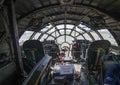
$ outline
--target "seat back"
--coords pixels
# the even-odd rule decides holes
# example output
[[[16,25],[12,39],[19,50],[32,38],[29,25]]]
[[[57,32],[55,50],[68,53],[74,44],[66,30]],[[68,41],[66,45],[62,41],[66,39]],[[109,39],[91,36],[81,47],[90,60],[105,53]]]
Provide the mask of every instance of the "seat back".
[[[98,64],[101,58],[102,55],[103,57],[102,52],[99,52],[100,55],[98,55],[98,49],[102,49],[104,51],[104,55],[108,54],[110,46],[111,46],[110,42],[106,40],[98,40],[93,42],[92,42],[88,49],[87,57],[88,55],[87,59],[88,69],[91,70],[89,69],[94,69],[94,67],[98,65],[95,65]],[[98,63],[96,63],[96,62],[97,62]]]
[[[28,41],[24,42],[23,47],[23,49],[25,53],[27,60],[28,60],[32,63],[34,64],[35,63],[39,62],[44,56],[44,52],[43,47],[41,42],[37,40],[26,40]]]
[[[52,40],[47,40],[43,42],[43,47],[46,55],[47,54],[50,56],[52,56],[52,58],[58,58],[58,57],[60,53],[60,51],[58,45]]]
[[[80,59],[81,51],[81,46],[77,43],[76,43],[72,45],[72,48],[71,53],[74,58],[78,60]]]

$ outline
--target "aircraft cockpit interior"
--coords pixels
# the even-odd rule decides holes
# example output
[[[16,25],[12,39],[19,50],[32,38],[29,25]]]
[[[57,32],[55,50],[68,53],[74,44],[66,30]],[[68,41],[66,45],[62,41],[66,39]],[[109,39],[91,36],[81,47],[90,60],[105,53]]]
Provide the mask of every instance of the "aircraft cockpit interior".
[[[120,85],[120,10],[120,0],[0,0],[0,85]]]

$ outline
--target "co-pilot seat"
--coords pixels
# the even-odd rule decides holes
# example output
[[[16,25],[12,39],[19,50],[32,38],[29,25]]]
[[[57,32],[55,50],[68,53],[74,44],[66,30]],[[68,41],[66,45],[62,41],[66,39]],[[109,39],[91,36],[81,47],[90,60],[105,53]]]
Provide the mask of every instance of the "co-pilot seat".
[[[28,40],[24,42],[23,47],[24,52],[26,57],[24,59],[23,57],[23,62],[24,66],[28,72],[29,74],[29,72],[36,64],[38,62],[44,57],[44,52],[43,47],[41,42],[37,40]]]
[[[88,49],[86,62],[87,64],[87,69],[84,70],[83,68],[83,71],[84,75],[85,75],[87,71],[88,76],[87,74],[86,79],[87,77],[90,84],[91,85],[96,85],[94,84],[102,85],[102,81],[101,83],[103,77],[102,74],[103,76],[102,71],[102,67],[103,69],[102,65],[103,67],[102,62],[102,57],[105,57],[103,56],[109,53],[109,50],[111,46],[110,42],[106,40],[99,40],[92,42],[89,47]]]
[[[101,62],[101,57],[102,57],[110,52],[109,51],[111,45],[109,41],[105,40],[98,40],[93,42],[92,42],[88,49],[87,57],[88,55],[87,60],[88,70],[91,71],[98,70],[99,68],[99,66]]]

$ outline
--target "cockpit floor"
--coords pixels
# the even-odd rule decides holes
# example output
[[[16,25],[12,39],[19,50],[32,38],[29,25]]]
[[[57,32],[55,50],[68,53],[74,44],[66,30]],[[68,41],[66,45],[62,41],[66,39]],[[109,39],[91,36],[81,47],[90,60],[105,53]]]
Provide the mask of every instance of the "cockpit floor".
[[[80,75],[81,69],[82,64],[74,64],[66,63],[63,65],[73,65],[74,69],[74,73],[73,76],[70,77],[73,77],[73,80],[65,80],[64,84],[62,82],[58,82],[56,83],[54,79],[55,76],[54,75],[50,85],[82,85],[81,83],[82,83],[80,79]],[[56,63],[53,68],[55,71],[60,71],[57,69],[60,69],[61,64]],[[57,75],[57,74],[56,73],[56,75]]]

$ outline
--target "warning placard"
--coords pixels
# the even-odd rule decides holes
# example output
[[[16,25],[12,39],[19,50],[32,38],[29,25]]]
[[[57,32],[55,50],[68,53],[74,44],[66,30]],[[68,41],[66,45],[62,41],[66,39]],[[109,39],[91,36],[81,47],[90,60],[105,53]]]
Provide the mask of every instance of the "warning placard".
[[[60,66],[60,74],[62,75],[69,74],[73,74],[74,67],[72,66],[74,65],[64,65],[66,66],[62,65],[64,66]]]

